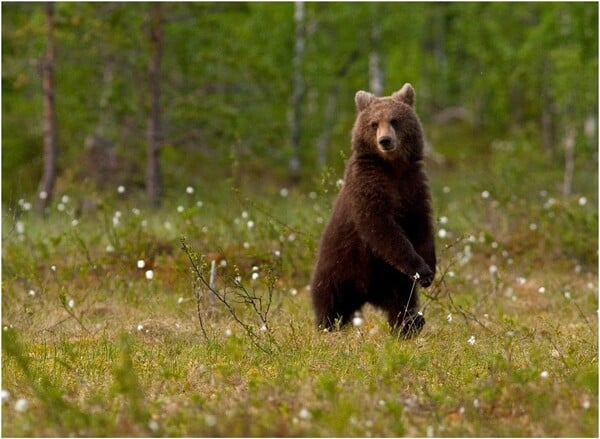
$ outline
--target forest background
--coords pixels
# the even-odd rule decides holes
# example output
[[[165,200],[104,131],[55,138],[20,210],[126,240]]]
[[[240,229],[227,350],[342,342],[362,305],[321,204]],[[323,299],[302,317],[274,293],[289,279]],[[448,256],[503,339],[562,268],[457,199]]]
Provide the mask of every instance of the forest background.
[[[469,3],[103,3],[2,3],[2,435],[7,436],[507,436],[598,437],[598,4],[590,2]],[[320,236],[343,178],[344,161],[350,156],[350,131],[355,117],[354,94],[361,89],[387,96],[407,82],[413,83],[426,139],[425,165],[431,184],[438,264],[434,285],[419,292],[427,326],[414,340],[395,340],[380,312],[367,306],[344,331],[325,334],[315,330],[308,287]]]
[[[597,8],[591,3],[541,3],[537,5],[505,3],[310,3],[300,7],[292,3],[176,3],[172,4],[80,3],[57,3],[50,26],[45,6],[33,3],[3,5],[2,90],[2,192],[5,203],[36,192],[43,173],[42,137],[45,118],[53,118],[57,173],[65,184],[88,182],[112,188],[122,185],[134,191],[145,187],[148,142],[161,162],[162,185],[167,192],[184,179],[206,183],[229,177],[238,183],[248,175],[312,183],[326,165],[341,169],[340,151],[349,154],[349,129],[354,117],[353,95],[361,88],[387,95],[410,81],[418,92],[418,111],[426,129],[457,120],[466,123],[486,144],[509,136],[525,139],[532,154],[550,154],[559,166],[597,157]],[[44,113],[42,75],[53,70],[54,115]],[[455,153],[462,154],[458,138]]]

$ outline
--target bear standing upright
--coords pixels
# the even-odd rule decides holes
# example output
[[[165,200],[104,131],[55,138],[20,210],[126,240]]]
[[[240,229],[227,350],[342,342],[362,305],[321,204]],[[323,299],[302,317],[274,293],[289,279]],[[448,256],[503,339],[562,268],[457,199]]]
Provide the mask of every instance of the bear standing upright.
[[[312,301],[318,327],[329,330],[345,325],[364,304],[369,303],[385,311],[392,331],[405,338],[418,334],[426,321],[420,312],[416,282],[425,287],[432,283],[436,268],[436,263],[430,191],[423,167],[423,136],[420,122],[414,111],[415,92],[412,86],[408,83],[389,97],[379,98],[369,92],[359,91],[354,98],[358,113],[352,132],[352,156],[346,164],[343,187],[335,203],[331,217],[322,235],[318,257],[311,284]]]

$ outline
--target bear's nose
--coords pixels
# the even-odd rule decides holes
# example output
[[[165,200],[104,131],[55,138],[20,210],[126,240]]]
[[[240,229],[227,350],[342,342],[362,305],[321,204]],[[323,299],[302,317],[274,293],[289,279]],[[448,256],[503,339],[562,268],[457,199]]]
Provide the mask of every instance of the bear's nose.
[[[388,150],[391,149],[392,145],[392,138],[389,136],[383,136],[378,139],[378,142],[380,145],[384,150]]]

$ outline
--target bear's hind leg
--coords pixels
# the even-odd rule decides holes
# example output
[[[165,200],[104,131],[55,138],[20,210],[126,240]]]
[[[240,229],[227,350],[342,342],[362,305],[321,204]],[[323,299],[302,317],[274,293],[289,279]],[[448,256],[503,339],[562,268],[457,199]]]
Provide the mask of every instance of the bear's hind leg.
[[[340,329],[349,323],[352,319],[356,311],[360,310],[364,302],[358,301],[358,295],[352,291],[347,289],[337,289],[333,292],[329,290],[319,289],[314,289],[312,292],[313,306],[315,313],[317,327],[322,330],[331,331]]]

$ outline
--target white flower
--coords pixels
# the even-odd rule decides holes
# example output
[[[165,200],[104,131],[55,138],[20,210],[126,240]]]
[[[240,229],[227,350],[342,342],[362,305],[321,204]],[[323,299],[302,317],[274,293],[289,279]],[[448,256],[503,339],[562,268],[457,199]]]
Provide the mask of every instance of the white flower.
[[[565,291],[564,293],[564,297],[568,300],[570,300],[572,297],[570,292],[569,291]]]
[[[309,194],[309,198],[314,200],[315,198],[316,200],[317,196],[316,192],[312,191]]]
[[[139,208],[132,208],[132,213],[137,216],[141,213],[139,212],[141,212]]]
[[[489,271],[491,275],[495,275],[497,273],[498,269],[496,265],[492,265],[489,267]]]
[[[243,211],[241,215],[243,217],[241,218],[247,219],[249,215],[247,211]]]
[[[581,206],[583,206],[587,204],[587,198],[585,197],[580,197],[578,201],[578,204]]]
[[[138,331],[142,331],[144,328],[145,327],[141,324],[138,324],[137,329]]]
[[[172,228],[172,226],[170,222],[169,221],[165,221],[167,222],[164,222],[164,226],[167,230],[171,230]]]
[[[448,222],[448,218],[445,216],[441,216],[439,220],[441,224],[447,224]]]
[[[142,269],[145,267],[145,261],[142,259],[141,259],[137,261],[137,268]]]
[[[29,202],[24,202],[22,206],[22,207],[24,211],[28,211],[31,210],[32,206],[33,205]]]
[[[538,225],[535,223],[530,223],[529,227],[531,231],[534,231],[538,229]]]
[[[453,320],[452,314],[450,313],[449,313],[446,318],[449,323],[451,323]]]
[[[36,295],[36,291],[32,289],[31,288],[28,292],[29,296],[34,297]]]
[[[337,185],[338,189],[341,189],[342,188],[344,184],[344,180],[342,179],[338,179],[336,182],[336,187]]]
[[[15,411],[20,412],[24,412],[28,407],[28,402],[27,400],[23,398],[20,398],[16,400],[15,407],[14,406]]]
[[[451,190],[451,188],[447,186],[444,186],[442,190],[444,194],[445,192],[446,194],[450,192]]]
[[[477,398],[473,400],[473,405],[475,408],[479,408],[480,407],[480,403],[479,398],[478,400]]]
[[[52,270],[50,271],[56,272],[57,268],[55,265],[51,265],[50,269]]]
[[[177,301],[178,304],[180,304],[184,302],[184,298],[183,297],[179,297]]]
[[[48,197],[48,193],[45,191],[41,191],[39,194],[39,198],[43,200],[47,199]]]
[[[151,431],[156,432],[159,428],[159,427],[158,423],[154,420],[150,420],[148,424],[148,427]]]
[[[294,233],[290,233],[287,238],[287,239],[289,242],[293,242],[296,238],[296,235]]]
[[[186,193],[191,195],[192,194],[194,193],[194,188],[191,186],[187,186],[186,191]]]
[[[229,328],[228,327],[225,331],[225,335],[228,337],[230,337],[233,333],[231,329]]]
[[[250,220],[247,223],[247,227],[250,229],[252,229],[254,226],[255,225],[254,221]]]
[[[10,392],[4,389],[3,388],[0,392],[0,396],[2,403],[3,403],[7,402],[10,398]]]
[[[292,296],[296,296],[298,294],[298,290],[296,288],[292,288],[290,289],[290,293]]]
[[[280,190],[280,196],[285,198],[286,197],[288,196],[289,192],[289,190],[285,187]]]
[[[245,249],[249,249],[250,248],[250,244],[248,242],[244,242],[243,244],[243,248]]]
[[[71,225],[74,227],[78,226],[79,222],[77,219],[73,219],[71,222]]]
[[[364,322],[363,318],[361,316],[355,315],[352,320],[352,324],[356,327],[361,327]]]
[[[109,245],[106,246],[106,252],[110,252],[108,253],[114,252],[114,248],[113,246],[109,244]]]
[[[301,419],[308,420],[312,418],[312,414],[311,413],[308,409],[304,408],[302,408],[299,413],[298,415]]]
[[[184,212],[184,210],[185,210],[183,206],[179,205],[177,208],[177,212],[180,213]]]
[[[63,211],[65,210],[65,205],[63,203],[59,203],[57,206],[57,210],[62,212]]]
[[[125,193],[125,187],[123,185],[119,185],[117,189],[117,191],[120,195],[121,194]]]
[[[18,234],[24,234],[25,228],[24,223],[21,221],[17,221],[15,225],[16,226],[16,230]]]
[[[257,272],[253,272],[251,277],[252,279],[253,280],[254,280],[258,279],[259,275],[259,273]]]
[[[474,336],[473,335],[471,336],[470,337],[467,342],[471,345],[474,345],[476,342],[476,340]]]
[[[581,402],[581,404],[582,408],[586,410],[590,408],[591,405],[590,402],[589,398],[585,397]]]
[[[265,325],[267,324],[264,324],[258,329],[262,332],[266,332],[268,329],[269,328]]]
[[[538,289],[538,293],[543,294],[544,294],[546,290],[545,291],[545,287],[541,286],[543,287],[541,287]]]
[[[69,300],[67,304],[69,308],[74,308],[75,304],[74,298],[73,300],[72,298],[70,299]]]
[[[438,231],[438,236],[443,239],[447,237],[448,233],[445,229],[444,230],[443,228]]]
[[[215,415],[211,414],[206,414],[205,417],[205,424],[209,427],[214,427],[217,423],[217,418]]]
[[[196,206],[200,208],[203,206],[203,202],[201,201],[197,201]]]
[[[526,278],[522,277],[518,277],[517,279],[517,283],[522,286],[523,285],[527,282]]]
[[[549,377],[549,373],[546,371],[542,371],[540,375],[541,378],[546,379]]]
[[[481,195],[482,198],[485,199],[489,198],[490,194],[489,191],[486,190],[482,192]]]
[[[148,270],[145,272],[145,276],[147,280],[152,280],[154,276],[154,274],[153,270]]]

